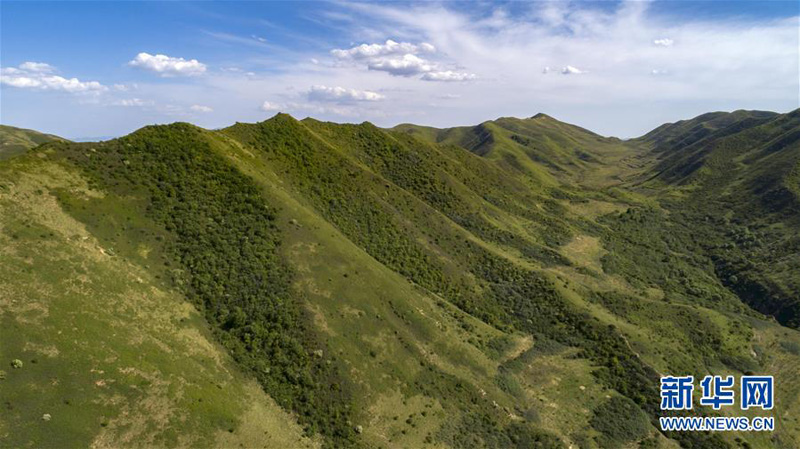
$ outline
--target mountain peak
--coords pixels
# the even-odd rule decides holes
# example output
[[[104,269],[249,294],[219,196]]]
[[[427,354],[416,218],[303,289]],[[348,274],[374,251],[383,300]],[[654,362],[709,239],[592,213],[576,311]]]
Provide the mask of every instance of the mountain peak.
[[[282,112],[277,112],[274,116],[264,121],[297,121],[293,116],[287,113]]]

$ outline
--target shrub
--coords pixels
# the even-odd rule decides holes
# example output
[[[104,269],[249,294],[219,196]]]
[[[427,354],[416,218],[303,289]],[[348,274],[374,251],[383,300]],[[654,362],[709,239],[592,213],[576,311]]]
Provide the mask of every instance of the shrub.
[[[594,410],[594,414],[590,421],[591,425],[602,434],[600,445],[606,448],[619,447],[627,443],[645,438],[649,433],[649,424],[647,415],[631,400],[623,396],[614,396],[600,405]]]

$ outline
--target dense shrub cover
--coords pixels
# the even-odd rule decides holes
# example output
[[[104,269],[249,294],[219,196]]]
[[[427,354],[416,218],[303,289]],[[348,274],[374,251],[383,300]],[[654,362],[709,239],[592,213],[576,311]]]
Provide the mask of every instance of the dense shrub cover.
[[[276,210],[266,205],[254,182],[236,170],[221,156],[215,153],[199,129],[187,124],[148,127],[126,137],[93,148],[89,145],[71,144],[60,147],[72,162],[85,169],[101,187],[108,189],[122,201],[129,197],[146,196],[143,213],[167,231],[166,251],[178,264],[179,269],[170,271],[175,281],[202,310],[220,340],[238,362],[256,376],[269,394],[285,407],[296,411],[310,433],[319,432],[329,437],[332,445],[353,444],[355,436],[349,420],[350,407],[343,381],[336,373],[336,368],[313,354],[322,347],[307,326],[301,307],[290,291],[292,271],[279,257],[280,234],[274,224]]]
[[[603,434],[599,442],[600,446],[606,448],[620,447],[628,443],[645,438],[649,433],[649,423],[647,417],[636,404],[626,397],[615,396],[603,403],[594,410],[594,414],[590,422],[594,428]]]

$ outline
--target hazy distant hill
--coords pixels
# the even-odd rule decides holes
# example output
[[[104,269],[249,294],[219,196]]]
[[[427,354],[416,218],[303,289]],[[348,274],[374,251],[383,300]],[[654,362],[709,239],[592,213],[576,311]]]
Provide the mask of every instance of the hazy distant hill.
[[[22,153],[29,149],[41,144],[53,141],[64,140],[63,138],[48,134],[44,134],[36,131],[8,126],[4,125],[0,125],[0,159],[5,159]]]
[[[372,447],[521,448],[763,448],[800,447],[800,334],[797,330],[798,254],[798,110],[789,114],[755,113],[714,114],[664,127],[626,143],[541,115],[526,119],[504,118],[471,127],[444,129],[405,125],[386,131],[369,123],[343,125],[279,114],[267,121],[210,131],[185,123],[145,127],[127,136],[100,143],[52,142],[0,163],[0,303],[3,334],[0,359],[23,361],[23,367],[2,369],[0,446]],[[753,372],[776,376],[776,432],[663,434],[657,430],[660,374],[739,374]],[[738,406],[712,413],[739,416]]]

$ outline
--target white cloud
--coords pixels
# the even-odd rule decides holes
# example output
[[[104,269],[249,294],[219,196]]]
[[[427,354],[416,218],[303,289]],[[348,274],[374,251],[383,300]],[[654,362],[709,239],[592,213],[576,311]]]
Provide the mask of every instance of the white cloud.
[[[666,121],[675,121],[711,110],[758,109],[785,111],[797,108],[798,74],[797,17],[732,17],[721,9],[711,16],[667,17],[650,2],[611,3],[600,9],[581,2],[552,2],[514,3],[514,14],[502,12],[509,7],[488,3],[477,8],[460,2],[371,3],[338,1],[324,7],[341,13],[351,21],[330,24],[337,41],[374,43],[385,48],[386,36],[394,36],[399,52],[366,56],[375,53],[343,47],[343,59],[332,55],[324,45],[305,45],[262,52],[265,45],[245,34],[241,38],[260,51],[249,55],[235,52],[241,47],[231,47],[230,59],[242,68],[240,74],[207,68],[206,75],[187,83],[180,79],[145,83],[127,93],[115,91],[110,82],[127,82],[123,78],[110,80],[108,96],[161,99],[183,105],[189,119],[214,128],[238,121],[256,121],[266,114],[258,109],[264,99],[299,117],[306,115],[326,120],[373,121],[383,127],[405,122],[444,126],[472,124],[500,116],[528,117],[541,111],[600,133],[629,137],[641,134]],[[20,89],[11,94],[7,77],[23,75],[3,70],[3,119],[23,123],[68,135],[95,135],[126,132],[142,124],[169,120],[161,107],[131,108],[107,115],[87,103],[76,106],[74,113],[64,114],[63,95],[42,95],[35,102]],[[368,63],[378,59],[399,59],[409,53],[434,65],[432,72],[477,73],[479,82],[437,83],[419,80],[429,71],[413,76],[390,76],[388,72],[369,70]],[[320,92],[312,102],[309,85],[346,86],[387,96],[383,101],[359,101]],[[188,106],[201,101],[215,105],[213,114],[192,113]],[[569,63],[588,74],[560,75],[561,68]],[[654,39],[672,39],[671,47],[656,46]],[[444,92],[461,95],[457,101],[438,98]],[[416,52],[406,52],[400,42],[416,45]],[[430,43],[436,51],[422,50],[421,42]],[[548,75],[539,75],[544,67],[550,67]]]
[[[567,65],[560,70],[563,75],[580,74],[587,73],[583,70],[582,70],[570,65]]]
[[[350,89],[342,87],[330,87],[322,85],[313,85],[308,93],[309,100],[314,101],[350,102],[357,101],[379,101],[385,99],[385,96],[373,91]]]
[[[491,82],[472,83],[455,108],[443,102],[435,108],[426,106],[441,87],[432,83],[415,83],[407,77],[379,79],[355,65],[340,67],[339,85],[361,86],[381,82],[381,92],[402,91],[403,95],[394,95],[384,104],[391,118],[385,122],[416,121],[444,126],[478,122],[497,116],[529,116],[540,110],[603,133],[630,136],[647,131],[665,121],[677,120],[711,110],[746,108],[786,111],[797,107],[798,73],[797,14],[782,18],[732,17],[720,8],[713,16],[687,16],[678,21],[666,16],[650,2],[624,1],[599,9],[580,2],[541,2],[517,4],[515,14],[503,13],[504,5],[473,8],[450,2],[400,4],[351,2],[340,4],[354,21],[370,25],[355,32],[355,39],[374,39],[389,35],[432,43],[437,50],[434,54],[416,55],[438,65],[433,71],[454,71],[474,73]],[[643,112],[638,106],[644,97],[659,108]],[[554,77],[568,64],[584,74],[567,69],[567,75]],[[400,111],[426,110],[424,118]],[[551,76],[544,75],[531,82],[537,71],[548,72]],[[665,79],[656,89],[654,78]],[[650,75],[653,68],[658,69],[658,77]]]
[[[431,44],[424,42],[419,45],[419,47],[422,52],[429,53],[435,53],[436,51],[436,47]]]
[[[542,74],[548,74],[551,70],[552,69],[548,66],[545,66],[542,71]]]
[[[200,105],[191,105],[190,110],[194,112],[204,113],[208,113],[213,112],[213,108],[212,108],[208,106]]]
[[[330,52],[335,57],[341,59],[352,59],[359,60],[391,55],[405,55],[409,54],[413,55],[421,53],[433,53],[437,50],[434,46],[428,43],[422,43],[418,45],[405,42],[396,42],[390,39],[383,44],[363,44],[347,49],[335,49]]]
[[[264,43],[268,42],[266,41],[268,40],[264,38],[256,35],[251,35],[251,37],[259,42]]]
[[[331,51],[332,55],[340,60],[358,63],[366,63],[368,70],[385,72],[395,76],[409,77],[422,75],[420,79],[428,81],[464,81],[477,78],[472,74],[456,72],[448,69],[441,64],[418,56],[420,54],[428,54],[432,55],[438,51],[435,46],[426,42],[416,44],[405,42],[396,42],[390,39],[384,44],[364,44],[348,49],[336,49]]]
[[[466,73],[460,72],[448,71],[434,71],[426,73],[420,78],[427,81],[459,82],[473,80],[477,78],[477,76],[473,74]]]
[[[139,54],[127,64],[131,66],[140,68],[157,73],[164,77],[177,76],[193,76],[203,74],[207,69],[206,65],[195,59],[187,60],[183,58],[176,58],[161,54],[152,55],[145,52]]]
[[[368,64],[368,70],[383,71],[395,76],[402,76],[407,77],[421,75],[420,79],[428,81],[462,82],[477,79],[475,74],[440,69],[438,65],[424,59],[418,57],[412,54],[406,54],[401,57],[389,58],[378,58],[371,60]]]
[[[152,106],[155,102],[148,100],[144,100],[137,98],[132,98],[128,99],[121,99],[111,104],[126,107],[137,107]]]
[[[55,72],[55,67],[49,64],[40,62],[25,62],[20,64],[19,68],[26,71],[33,72],[50,73]]]
[[[284,108],[279,104],[268,101],[264,101],[260,109],[263,111],[269,112],[274,111],[279,111]]]
[[[412,54],[406,54],[398,58],[380,58],[372,60],[368,64],[369,70],[384,71],[396,76],[411,76],[432,71],[434,67],[427,61]]]
[[[343,101],[338,99],[319,101],[305,101],[301,98],[297,98],[298,101],[288,101],[284,103],[277,103],[266,101],[262,105],[260,110],[271,113],[280,112],[289,112],[298,117],[307,116],[319,117],[326,116],[346,117],[351,118],[360,116],[364,118],[364,111],[361,106],[371,102],[347,101]],[[380,109],[370,109],[368,118],[373,119],[384,115]]]
[[[49,91],[62,91],[72,93],[96,93],[108,91],[107,87],[96,81],[81,81],[76,78],[65,78],[61,76],[51,74],[55,69],[48,64],[44,63],[25,62],[17,68],[12,67],[0,69],[0,83],[17,88]]]

